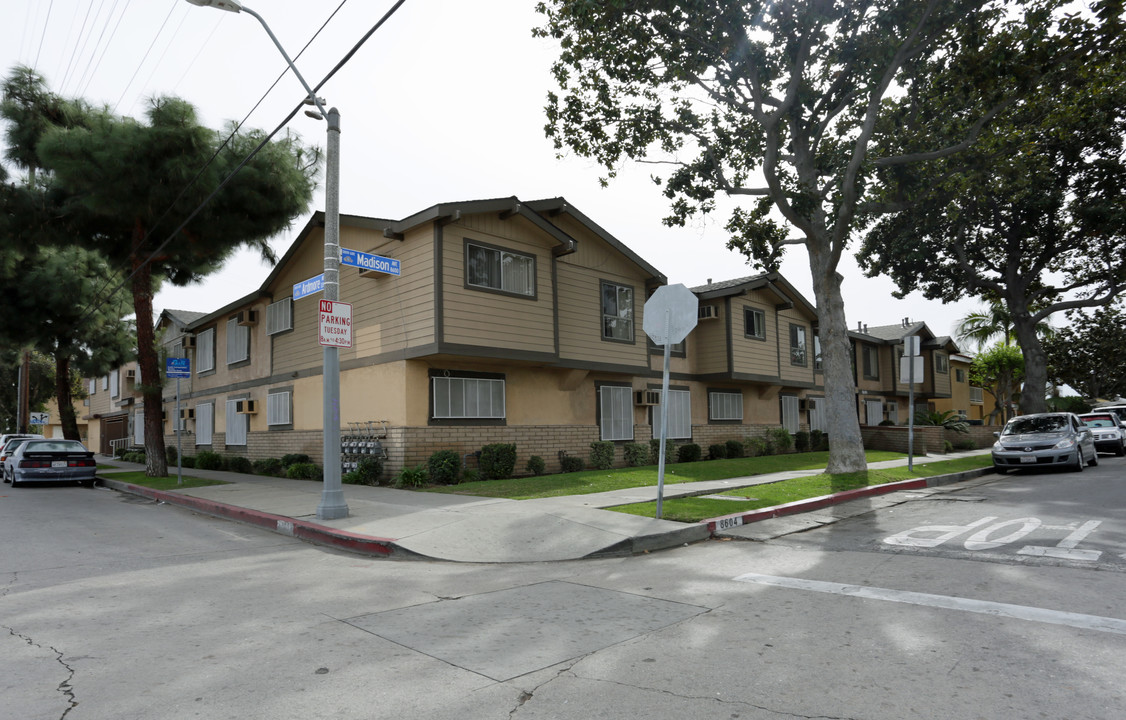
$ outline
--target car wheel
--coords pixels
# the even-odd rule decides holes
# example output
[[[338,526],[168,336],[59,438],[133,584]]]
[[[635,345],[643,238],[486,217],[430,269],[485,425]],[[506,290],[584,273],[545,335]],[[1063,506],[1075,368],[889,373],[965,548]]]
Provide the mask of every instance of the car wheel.
[[[995,465],[993,467],[993,472],[997,474],[1003,475],[1008,472],[1008,468],[1003,467]]]
[[[1082,449],[1077,446],[1077,459],[1075,463],[1071,465],[1070,470],[1074,472],[1082,472],[1084,466],[1084,462],[1082,454]]]
[[[1091,467],[1096,467],[1098,464],[1098,452],[1096,449],[1092,454],[1091,458],[1087,464]]]
[[[1116,452],[1116,456],[1121,457],[1126,456],[1126,440],[1122,440],[1119,447]]]

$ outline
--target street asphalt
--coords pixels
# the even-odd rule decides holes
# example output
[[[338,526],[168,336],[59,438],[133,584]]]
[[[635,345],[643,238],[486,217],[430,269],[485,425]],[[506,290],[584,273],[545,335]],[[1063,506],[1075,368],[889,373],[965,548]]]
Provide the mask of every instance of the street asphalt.
[[[490,563],[546,562],[649,552],[718,537],[753,540],[774,537],[917,497],[918,493],[945,492],[955,484],[990,473],[985,469],[870,487],[759,510],[737,513],[692,524],[619,513],[604,508],[656,500],[657,487],[649,486],[591,494],[528,500],[486,498],[355,485],[343,485],[349,516],[334,520],[317,519],[316,512],[323,486],[319,482],[187,468],[186,475],[221,480],[227,484],[162,492],[112,479],[115,472],[144,469],[141,465],[99,457],[99,465],[113,465],[117,470],[98,470],[98,477],[106,487],[260,527],[317,544],[388,558]],[[664,485],[664,499],[704,495],[819,473],[814,469],[711,481]],[[988,449],[914,458],[918,464],[988,453]],[[870,468],[906,466],[907,458],[870,464]]]

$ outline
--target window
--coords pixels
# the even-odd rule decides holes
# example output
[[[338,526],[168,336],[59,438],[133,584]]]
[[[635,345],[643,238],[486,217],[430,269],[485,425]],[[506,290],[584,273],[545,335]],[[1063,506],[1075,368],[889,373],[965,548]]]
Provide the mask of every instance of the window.
[[[633,288],[603,281],[601,289],[602,324],[603,328],[602,335],[603,339],[627,342],[633,342],[634,337],[633,328]]]
[[[286,298],[267,306],[266,319],[267,335],[271,335],[292,329],[292,298]]]
[[[870,426],[877,426],[883,419],[883,404],[881,400],[865,400],[866,424]]]
[[[799,400],[797,396],[784,395],[780,397],[781,405],[782,426],[792,434],[795,434],[799,429]]]
[[[599,407],[600,439],[605,441],[624,440],[630,440],[634,439],[633,414],[633,392],[630,386],[614,386],[604,385],[599,388]]]
[[[110,385],[110,394],[111,398],[117,398],[119,395],[119,387],[120,369],[114,371],[109,375]]]
[[[898,411],[898,406],[896,401],[887,401],[885,406],[887,417],[887,419],[896,424],[899,424]]]
[[[535,296],[535,258],[532,256],[477,244],[466,242],[466,282],[468,286],[531,297]]]
[[[101,387],[103,391],[107,390],[109,386],[109,375],[104,375],[101,379]]]
[[[874,346],[862,345],[863,363],[863,375],[865,379],[879,379],[879,367],[878,348]]]
[[[144,445],[144,411],[139,409],[134,412],[134,421],[133,436],[132,440],[133,444],[139,446]]]
[[[946,374],[948,373],[948,357],[944,354],[936,352],[935,355],[935,370],[937,373]]]
[[[964,369],[960,368],[955,368],[955,378],[956,382],[961,383],[966,383],[966,374]]]
[[[790,324],[790,360],[792,365],[806,366],[807,362],[806,328],[802,325]]]
[[[433,376],[433,418],[468,419],[505,419],[505,381],[501,379],[486,378]]]
[[[823,369],[823,363],[821,343],[818,333],[814,333],[813,339],[814,353],[814,369],[819,371]]]
[[[668,394],[668,429],[666,437],[670,439],[690,439],[692,434],[691,420],[690,391],[669,389]],[[659,405],[652,408],[653,418],[652,424],[654,437],[659,437],[660,435],[662,409]]]
[[[983,389],[979,387],[970,387],[970,401],[974,403],[983,403]]]
[[[228,446],[245,446],[247,443],[249,416],[245,414],[241,414],[237,412],[238,400],[226,400],[226,425],[225,444]]]
[[[267,395],[267,425],[287,425],[291,424],[291,393],[287,391],[285,392],[272,392]]]
[[[824,431],[826,427],[825,414],[825,402],[823,398],[809,398],[807,401],[809,416],[810,431],[819,430]]]
[[[95,379],[90,379],[88,387],[88,395],[95,395],[97,383]]]
[[[213,425],[214,403],[204,403],[195,405],[195,413],[196,445],[211,445],[212,441]]]
[[[228,365],[247,360],[249,359],[250,339],[249,327],[238,324],[238,318],[230,318],[227,323],[227,333],[226,360]]]
[[[730,420],[741,421],[743,417],[743,398],[742,393],[715,391],[709,393],[709,420]]]
[[[764,311],[751,308],[744,308],[744,317],[745,327],[744,331],[745,337],[759,339],[765,339],[765,315]]]
[[[196,371],[198,374],[215,370],[215,328],[211,327],[198,333],[196,337]]]

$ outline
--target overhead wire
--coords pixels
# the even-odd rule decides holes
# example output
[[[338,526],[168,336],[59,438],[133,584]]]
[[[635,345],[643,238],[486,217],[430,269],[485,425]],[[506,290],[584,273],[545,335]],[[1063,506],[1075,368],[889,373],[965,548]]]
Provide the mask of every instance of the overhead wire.
[[[177,3],[173,0],[168,13],[152,40],[125,87],[121,95],[112,108],[112,112],[116,112],[118,107],[126,94],[159,38],[177,6]]]
[[[109,293],[114,293],[126,286],[141,268],[150,263],[211,201],[296,115],[305,105],[305,98],[235,167],[159,245]],[[398,1],[372,26],[313,89],[314,94],[325,85],[395,13],[407,0]],[[214,160],[238,130],[241,122],[208,161],[146,234],[139,245],[143,245],[152,236],[154,231],[173,208],[175,204]],[[305,46],[303,52],[348,0],[343,0]],[[83,322],[106,301],[95,302],[79,321]],[[266,93],[267,95],[290,68],[286,68]],[[251,112],[266,98],[264,94]]]
[[[37,70],[40,57],[50,21],[51,12],[53,8],[53,4],[54,0],[51,0],[48,6],[47,14],[45,19],[41,36],[35,60],[32,66],[33,70]]]
[[[142,93],[148,88],[154,75],[161,65],[168,51],[172,46],[182,27],[187,18],[189,10],[183,7],[183,13],[180,21],[177,25],[163,50],[157,60],[141,88]],[[142,98],[139,94],[130,110],[136,107],[136,103]]]
[[[97,71],[117,32],[123,19],[127,13],[132,0],[127,0],[107,41],[96,61],[92,65],[88,65],[78,82],[83,86],[78,96],[85,96],[90,84],[97,75]],[[115,0],[95,46],[94,52],[96,53],[101,40],[117,6],[119,0]]]
[[[87,24],[90,20],[90,14],[93,9],[93,3],[89,3],[87,8],[78,37],[71,46],[70,58],[66,63],[64,72],[61,66],[59,72],[61,76],[59,83],[60,91],[64,90],[67,82],[74,68],[76,60],[85,50],[91,33],[87,33]],[[99,0],[98,9],[94,16],[95,24],[106,0]],[[67,42],[70,42],[70,32],[68,29]],[[72,16],[72,29],[75,16]]]

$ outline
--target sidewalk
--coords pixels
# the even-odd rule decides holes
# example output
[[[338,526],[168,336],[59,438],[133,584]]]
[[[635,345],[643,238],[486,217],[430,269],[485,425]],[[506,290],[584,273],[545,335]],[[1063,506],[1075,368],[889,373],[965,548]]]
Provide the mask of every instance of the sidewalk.
[[[323,486],[318,482],[186,468],[186,475],[224,481],[230,484],[162,492],[113,480],[113,470],[99,470],[98,476],[107,487],[253,525],[316,543],[380,557],[493,563],[558,561],[646,552],[704,540],[716,534],[751,538],[744,532],[747,523],[819,509],[837,503],[910,489],[917,490],[987,474],[987,470],[888,484],[692,524],[646,518],[601,509],[624,504],[656,500],[656,487],[640,487],[601,493],[519,501],[352,485],[343,485],[349,516],[335,520],[321,520],[315,517]],[[712,481],[664,485],[664,499],[710,494],[818,473],[808,470]],[[981,454],[986,450],[916,458],[917,464]],[[144,466],[99,457],[99,464],[115,466],[121,470],[142,470]],[[872,468],[906,466],[904,459],[870,464]]]

